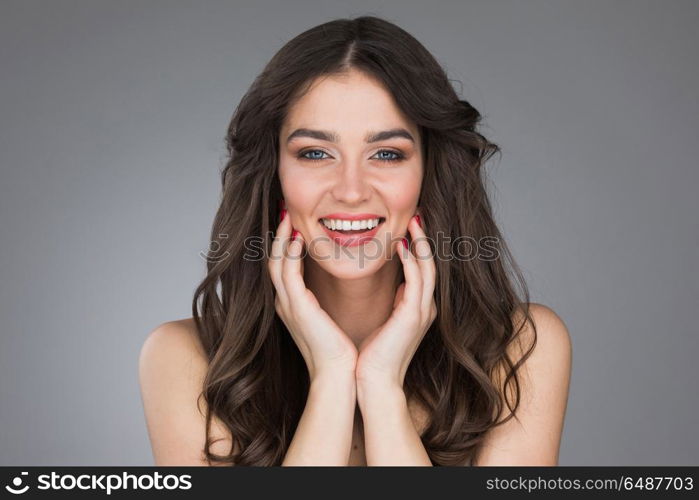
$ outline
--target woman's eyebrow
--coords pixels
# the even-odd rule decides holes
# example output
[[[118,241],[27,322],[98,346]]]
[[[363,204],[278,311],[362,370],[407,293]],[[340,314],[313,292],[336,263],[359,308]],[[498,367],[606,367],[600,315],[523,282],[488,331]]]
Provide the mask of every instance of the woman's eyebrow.
[[[286,142],[288,143],[295,138],[300,137],[307,137],[334,143],[340,142],[339,135],[333,132],[303,128],[299,128],[289,135]],[[409,140],[415,144],[413,136],[404,128],[397,128],[378,132],[369,132],[365,138],[365,142],[370,143],[386,140],[396,137],[401,137]]]

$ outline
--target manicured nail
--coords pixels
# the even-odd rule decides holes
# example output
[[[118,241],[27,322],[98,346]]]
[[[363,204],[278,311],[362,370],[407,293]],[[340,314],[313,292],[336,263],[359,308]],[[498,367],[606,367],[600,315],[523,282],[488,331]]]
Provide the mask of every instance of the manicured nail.
[[[403,246],[407,249],[408,247],[408,243],[406,238],[402,238],[402,242]]]
[[[422,227],[421,222],[420,216],[417,214],[416,213],[415,218],[419,226]]]
[[[287,213],[286,209],[282,209],[281,212],[280,216],[279,221],[280,222],[284,219]]]
[[[291,239],[292,241],[295,240],[296,236],[300,233],[299,232],[298,230],[294,230],[292,234]]]

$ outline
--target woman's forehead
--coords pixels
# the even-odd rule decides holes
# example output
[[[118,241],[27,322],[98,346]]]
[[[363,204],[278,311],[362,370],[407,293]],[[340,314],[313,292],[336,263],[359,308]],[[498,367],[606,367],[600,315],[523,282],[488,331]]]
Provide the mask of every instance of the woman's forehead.
[[[342,142],[353,138],[364,139],[376,132],[403,128],[407,130],[411,136],[417,139],[417,127],[404,114],[396,104],[393,97],[382,84],[359,73],[352,76],[343,75],[338,77],[332,76],[324,77],[311,85],[307,92],[291,105],[286,115],[282,129],[283,139],[298,129],[307,129],[327,131],[332,135],[332,142]]]

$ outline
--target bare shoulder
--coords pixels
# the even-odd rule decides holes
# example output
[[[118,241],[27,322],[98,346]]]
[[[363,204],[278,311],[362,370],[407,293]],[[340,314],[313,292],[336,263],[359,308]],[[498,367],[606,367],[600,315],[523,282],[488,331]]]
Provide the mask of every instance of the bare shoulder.
[[[200,344],[193,318],[182,319],[170,321],[160,324],[149,333],[144,342],[140,354],[142,359],[145,356],[149,358],[157,357],[158,358],[174,356],[185,357],[196,363],[203,363],[208,364],[206,360],[206,356]]]
[[[508,348],[508,354],[514,364],[521,363],[516,373],[521,391],[518,405],[515,411],[515,417],[490,430],[486,435],[483,447],[477,461],[479,465],[557,465],[560,444],[567,404],[572,364],[572,347],[571,336],[565,323],[550,307],[536,303],[529,303],[530,323],[521,310],[514,315],[515,330],[522,328],[516,339]],[[500,366],[496,381],[500,390],[504,389],[502,383],[507,370]],[[515,401],[514,385],[510,381],[505,392],[511,403]],[[497,420],[502,421],[511,414],[506,404]]]
[[[139,381],[147,428],[156,465],[209,465],[204,456],[206,403],[201,395],[204,381],[208,368],[208,360],[200,343],[193,318],[164,322],[148,333],[142,345],[139,356]],[[228,453],[232,442],[226,428],[215,417],[212,421],[212,439],[221,439],[210,447],[214,453]]]
[[[147,335],[144,340],[141,351],[141,355],[154,350],[160,351],[164,348],[170,350],[178,347],[197,348],[196,339],[196,335],[192,318],[188,318],[164,322],[152,329]]]
[[[524,360],[519,368],[517,373],[523,388],[522,395],[523,399],[535,397],[538,392],[536,388],[538,380],[555,376],[560,382],[559,391],[566,390],[570,376],[572,361],[572,340],[566,324],[558,314],[548,306],[537,303],[529,303],[529,319],[520,309],[513,315],[515,332],[521,329],[507,351],[513,363]],[[504,370],[500,370],[500,375],[504,374]],[[513,391],[513,386],[507,388]],[[500,377],[499,381],[504,380]]]
[[[516,341],[510,346],[509,353],[516,363],[528,350],[532,350],[531,356],[541,360],[546,359],[550,362],[556,360],[562,364],[570,363],[572,356],[572,342],[567,326],[558,314],[546,305],[535,303],[528,303],[530,322],[520,309],[514,315],[513,320],[516,331],[521,328]]]

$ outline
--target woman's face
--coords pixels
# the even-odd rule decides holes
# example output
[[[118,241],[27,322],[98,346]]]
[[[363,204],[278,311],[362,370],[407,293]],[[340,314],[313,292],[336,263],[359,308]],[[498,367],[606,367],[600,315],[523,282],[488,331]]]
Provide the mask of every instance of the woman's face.
[[[393,254],[393,242],[405,235],[410,218],[416,213],[423,173],[421,140],[417,127],[402,114],[390,94],[381,84],[357,70],[353,70],[347,75],[326,77],[316,80],[308,92],[291,107],[281,128],[279,140],[279,176],[287,210],[293,227],[301,232],[306,243],[305,251],[328,272],[340,278],[356,278],[376,272]],[[335,221],[361,215],[363,219],[382,218],[374,232],[342,235],[325,228],[322,221],[332,215]],[[397,132],[393,134],[376,135],[388,131]],[[362,235],[365,242],[356,244]],[[346,246],[354,238],[355,245]]]

